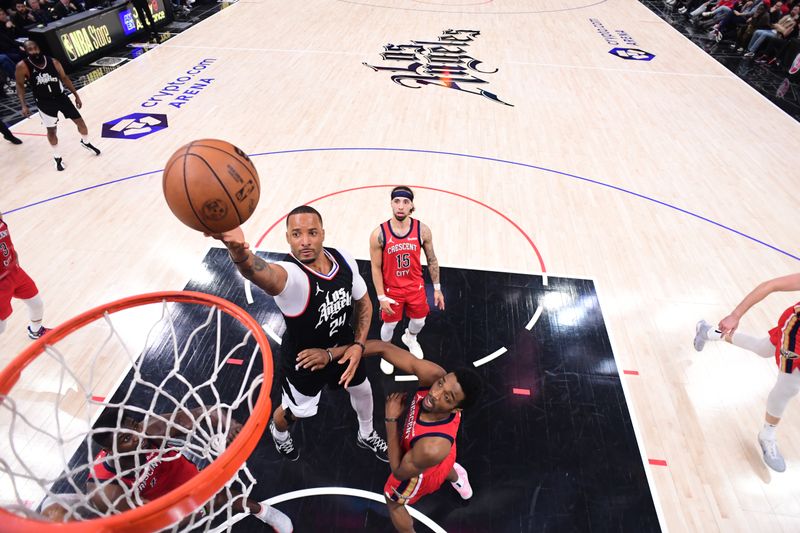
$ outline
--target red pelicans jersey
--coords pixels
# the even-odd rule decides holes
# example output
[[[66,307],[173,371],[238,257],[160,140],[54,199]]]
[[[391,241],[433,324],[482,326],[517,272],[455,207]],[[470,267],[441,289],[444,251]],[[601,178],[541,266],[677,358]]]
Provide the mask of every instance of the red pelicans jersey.
[[[382,223],[380,227],[382,232],[384,241],[382,263],[382,271],[384,286],[397,289],[412,289],[416,290],[423,286],[421,258],[422,245],[419,221],[412,218],[410,228],[407,234],[400,236],[394,234],[389,221]]]
[[[16,255],[13,244],[11,240],[7,224],[3,221],[0,221],[0,279],[6,277],[9,273],[17,268]]]
[[[157,451],[148,453],[146,462],[143,466],[145,470],[139,477],[133,471],[119,477],[114,467],[114,462],[105,460],[108,455],[107,450],[101,450],[95,457],[95,464],[93,468],[93,474],[89,474],[87,481],[96,482],[112,479],[116,479],[130,488],[139,480],[138,488],[141,498],[148,501],[158,498],[177,488],[199,474],[197,467],[177,451],[169,451],[160,458]]]

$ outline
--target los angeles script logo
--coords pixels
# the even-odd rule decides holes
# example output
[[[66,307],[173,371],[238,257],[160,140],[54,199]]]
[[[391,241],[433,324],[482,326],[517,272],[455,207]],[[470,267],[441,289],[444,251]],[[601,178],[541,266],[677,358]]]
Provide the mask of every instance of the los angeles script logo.
[[[472,57],[467,51],[468,47],[481,32],[476,30],[457,30],[447,29],[436,41],[419,41],[413,40],[409,43],[397,45],[391,44],[384,46],[384,52],[380,54],[384,61],[393,63],[385,66],[362,63],[376,71],[388,71],[393,73],[391,80],[407,88],[418,89],[426,85],[435,85],[482,96],[494,102],[513,107],[513,105],[503,101],[495,94],[480,87],[489,83],[476,75],[494,74],[499,70],[481,70],[483,62]]]

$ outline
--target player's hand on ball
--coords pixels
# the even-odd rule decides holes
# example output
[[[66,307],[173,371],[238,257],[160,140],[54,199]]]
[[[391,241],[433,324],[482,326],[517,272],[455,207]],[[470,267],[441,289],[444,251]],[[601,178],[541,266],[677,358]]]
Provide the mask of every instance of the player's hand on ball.
[[[400,418],[405,411],[406,398],[406,394],[401,392],[393,393],[387,396],[385,407],[385,418]]]
[[[296,359],[298,368],[305,368],[314,371],[320,370],[326,367],[330,363],[331,359],[326,350],[318,348],[312,348],[304,350],[299,353]]]
[[[444,297],[442,291],[438,290],[434,290],[434,301],[435,305],[438,309],[443,310],[445,309],[445,304]]]
[[[731,314],[721,320],[718,325],[719,329],[725,336],[729,336],[733,334],[738,327],[739,323],[739,317]]]
[[[338,364],[348,364],[347,368],[340,378],[339,383],[341,385],[346,389],[353,378],[362,357],[362,348],[358,345],[354,344],[348,347],[344,354],[338,362]]]
[[[205,236],[213,238],[222,242],[229,250],[235,260],[239,260],[240,258],[233,254],[242,255],[249,250],[249,243],[246,242],[242,228],[238,227],[226,232],[214,234],[204,233]]]

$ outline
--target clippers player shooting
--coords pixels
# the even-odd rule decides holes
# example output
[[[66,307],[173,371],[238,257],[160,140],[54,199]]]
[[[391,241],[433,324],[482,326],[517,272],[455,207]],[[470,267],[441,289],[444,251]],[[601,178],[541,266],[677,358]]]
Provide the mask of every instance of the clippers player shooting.
[[[300,457],[289,431],[294,420],[316,416],[322,389],[326,387],[333,389],[344,387],[349,394],[351,404],[357,415],[359,427],[356,437],[357,446],[371,450],[380,460],[386,462],[386,443],[373,428],[373,403],[372,388],[361,360],[372,315],[372,307],[365,283],[352,256],[343,250],[322,247],[325,235],[321,215],[312,207],[300,206],[290,212],[286,220],[286,238],[291,250],[281,262],[269,264],[251,252],[240,228],[213,237],[223,241],[233,262],[244,277],[273,297],[286,322],[280,353],[281,383],[281,404],[274,412],[269,427],[277,451],[294,462]],[[343,347],[335,357],[328,352],[310,367],[300,367],[296,361],[298,353],[309,348],[325,349]]]
[[[434,303],[441,311],[446,307],[440,283],[439,264],[434,251],[431,231],[428,226],[410,216],[415,211],[413,190],[405,186],[397,186],[390,192],[392,217],[373,231],[370,237],[371,274],[378,297],[383,324],[381,328],[381,339],[385,342],[391,342],[397,325],[405,313],[409,319],[408,326],[401,338],[412,354],[421,359],[425,355],[416,337],[423,328],[430,310],[427,300],[422,272],[421,251],[425,252],[429,272],[434,288]],[[381,360],[381,370],[390,375],[394,369],[389,362]]]
[[[720,321],[716,329],[704,320],[697,323],[694,346],[697,351],[702,351],[707,341],[715,341],[724,340],[731,344],[750,351],[764,358],[774,358],[778,367],[777,381],[768,396],[764,424],[758,435],[758,439],[762,452],[764,461],[771,469],[783,473],[786,469],[785,461],[777,445],[777,427],[789,403],[800,391],[800,346],[798,342],[798,334],[800,330],[800,302],[786,309],[779,319],[777,326],[771,329],[766,337],[755,337],[737,331],[741,317],[751,308],[773,292],[800,291],[800,274],[794,274],[766,281],[760,284],[743,299],[731,313]]]
[[[194,427],[194,421],[206,415],[212,428],[218,426],[221,413],[218,408],[205,406],[192,409],[190,414],[179,411],[157,415],[147,422],[147,427],[120,408],[105,410],[96,423],[92,438],[101,449],[95,456],[86,483],[86,490],[92,508],[84,511],[89,516],[111,512],[118,513],[130,509],[131,499],[125,497],[138,487],[142,505],[165,495],[197,476],[200,472],[197,466],[175,449],[162,451],[168,440],[183,440]],[[291,533],[293,528],[291,520],[280,511],[263,502],[259,502],[237,495],[230,508],[235,513],[249,513],[270,526],[278,533]],[[61,522],[68,520],[68,510],[48,499],[42,505],[43,515],[52,521]],[[228,444],[237,436],[242,425],[231,419],[231,429],[227,436]],[[226,493],[219,493],[215,497],[220,507],[227,499]],[[168,427],[166,420],[172,421]]]
[[[435,492],[447,480],[465,501],[473,495],[466,470],[456,462],[456,439],[463,411],[476,404],[482,392],[481,378],[470,368],[457,369],[449,373],[434,363],[416,358],[409,352],[386,342],[371,340],[366,343],[365,356],[379,355],[402,371],[417,376],[420,385],[406,409],[406,393],[394,393],[388,396],[385,408],[385,420],[391,473],[384,487],[384,494],[392,522],[399,533],[414,533],[413,520],[404,505],[418,502],[423,496]],[[320,350],[311,349],[299,353],[298,362],[306,366],[324,356]],[[342,349],[333,349],[336,358]]]
[[[62,171],[66,168],[58,147],[57,126],[59,113],[75,123],[81,136],[81,146],[96,155],[100,155],[101,151],[92,145],[88,137],[88,129],[78,110],[82,107],[82,102],[74,86],[58,61],[41,53],[39,46],[33,41],[29,40],[24,43],[28,57],[16,65],[16,86],[23,116],[30,117],[30,111],[25,101],[25,84],[29,85],[39,111],[39,115],[47,131],[48,140],[52,148],[55,166],[58,171]],[[75,97],[75,106],[70,100],[63,90],[65,86]]]
[[[21,267],[7,225],[0,214],[0,335],[5,331],[6,321],[12,313],[12,297],[22,300],[28,308],[30,321],[27,329],[28,335],[31,339],[37,339],[50,330],[42,325],[44,304],[35,283]]]

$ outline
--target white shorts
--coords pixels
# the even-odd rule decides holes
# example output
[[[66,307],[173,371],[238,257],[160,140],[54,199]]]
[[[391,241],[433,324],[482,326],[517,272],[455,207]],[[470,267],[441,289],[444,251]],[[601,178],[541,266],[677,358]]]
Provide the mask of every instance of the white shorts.
[[[40,110],[39,110],[38,114],[39,114],[40,119],[45,128],[51,128],[56,127],[59,120],[58,116],[52,116],[47,114]]]
[[[285,409],[289,409],[295,418],[306,418],[315,416],[318,411],[318,406],[321,396],[321,391],[314,396],[307,396],[301,393],[285,378],[282,383],[281,405]],[[285,390],[288,385],[289,391]]]

